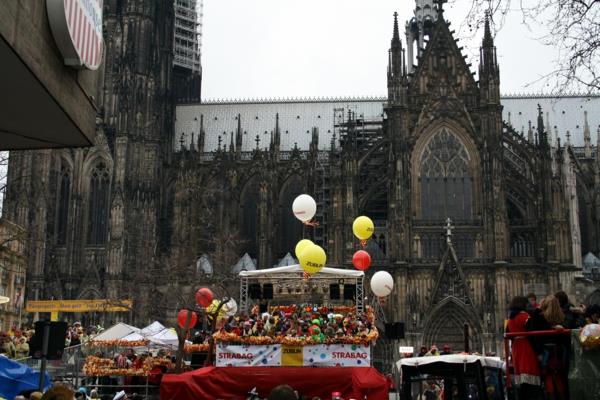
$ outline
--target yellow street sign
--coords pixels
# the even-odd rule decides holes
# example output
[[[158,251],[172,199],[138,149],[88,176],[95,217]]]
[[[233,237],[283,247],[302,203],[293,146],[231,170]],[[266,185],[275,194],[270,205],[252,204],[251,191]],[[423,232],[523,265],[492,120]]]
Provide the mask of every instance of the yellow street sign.
[[[98,300],[47,300],[27,301],[26,307],[26,311],[31,313],[40,312],[48,312],[52,313],[61,312],[69,312],[73,313],[78,312],[123,312],[130,311],[132,307],[132,300],[116,300],[100,299]]]

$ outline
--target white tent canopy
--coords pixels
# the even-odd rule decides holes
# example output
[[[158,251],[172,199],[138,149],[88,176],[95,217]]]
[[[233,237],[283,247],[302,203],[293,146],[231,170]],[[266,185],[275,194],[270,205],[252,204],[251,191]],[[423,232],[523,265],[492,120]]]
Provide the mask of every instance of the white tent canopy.
[[[154,321],[154,322],[144,328],[142,328],[140,333],[145,336],[151,336],[157,334],[167,328],[159,322],[158,321]]]
[[[282,275],[296,273],[303,274],[304,271],[299,264],[293,265],[249,271],[243,271],[239,272],[239,277],[260,278],[267,278],[272,277],[275,275]],[[324,267],[318,273],[311,276],[311,279],[314,278],[324,277],[329,278],[364,278],[364,272],[362,271],[347,269],[332,268]]]
[[[134,333],[139,333],[140,329],[136,327],[120,322],[102,332],[93,338],[94,341],[115,340],[120,340]]]
[[[142,329],[122,323],[119,323],[101,333],[91,340],[98,341],[121,340],[125,342],[133,342],[147,340],[150,342],[150,347],[165,347],[176,348],[178,344],[178,340],[176,332],[172,328],[167,328],[158,321],[154,322]]]
[[[159,345],[167,346],[175,349],[178,345],[178,338],[176,332],[170,328],[166,328],[161,331],[147,338],[149,340],[153,343]]]

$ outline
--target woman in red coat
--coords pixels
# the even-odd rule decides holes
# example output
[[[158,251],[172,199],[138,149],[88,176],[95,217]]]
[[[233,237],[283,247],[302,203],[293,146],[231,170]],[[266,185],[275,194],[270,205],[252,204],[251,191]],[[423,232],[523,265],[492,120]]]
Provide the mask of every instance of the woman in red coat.
[[[543,398],[543,393],[541,389],[540,369],[537,357],[527,337],[515,337],[512,342],[512,363],[514,371],[514,380],[519,389],[520,394],[519,398],[526,399],[534,399]],[[530,315],[525,311],[528,305],[528,299],[522,296],[517,296],[511,302],[509,319],[507,327],[507,332],[527,332],[526,323],[530,319]]]

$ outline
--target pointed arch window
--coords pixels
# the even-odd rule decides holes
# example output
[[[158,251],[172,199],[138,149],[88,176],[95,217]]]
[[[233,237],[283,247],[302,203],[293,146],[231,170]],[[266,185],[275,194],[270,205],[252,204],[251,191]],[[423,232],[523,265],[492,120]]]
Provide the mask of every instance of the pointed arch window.
[[[456,136],[444,128],[434,135],[426,147],[420,159],[420,169],[419,173],[421,218],[425,220],[437,220],[441,221],[449,217],[455,220],[472,220],[473,196],[472,190],[473,182],[473,177],[469,167],[470,158],[465,146]]]
[[[298,196],[303,193],[302,188],[302,181],[298,175],[292,175],[285,183],[279,197],[279,213],[278,224],[279,234],[277,239],[278,243],[277,252],[277,258],[281,260],[289,251],[292,255],[296,244],[302,237],[302,224],[299,224],[292,212],[290,212],[294,199]]]
[[[260,201],[260,189],[258,177],[254,177],[248,181],[244,189],[240,204],[241,204],[242,222],[242,231],[243,239],[245,242],[245,251],[249,254],[251,258],[256,259],[258,255],[258,208]]]
[[[71,172],[69,167],[63,164],[60,171],[59,176],[58,201],[57,202],[57,223],[56,238],[58,246],[66,244],[68,224],[69,206],[70,202],[71,178]]]
[[[108,232],[108,223],[109,193],[110,177],[108,169],[104,163],[100,162],[92,170],[90,179],[88,233],[88,244],[95,245],[100,245],[106,243]]]

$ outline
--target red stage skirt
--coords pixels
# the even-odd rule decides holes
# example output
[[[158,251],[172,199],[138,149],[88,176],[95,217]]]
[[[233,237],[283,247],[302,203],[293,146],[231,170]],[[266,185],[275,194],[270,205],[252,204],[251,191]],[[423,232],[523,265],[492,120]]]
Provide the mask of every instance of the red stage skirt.
[[[344,399],[353,398],[357,399],[382,400],[388,400],[388,384],[384,376],[375,369],[370,367],[327,367],[323,368],[307,367],[208,367],[177,375],[172,374],[164,375],[160,388],[160,400],[203,400],[220,399],[229,400],[236,399],[245,400],[249,391],[255,387],[262,398],[266,398],[274,387],[283,384],[289,385],[305,398],[316,396],[326,399],[331,398],[332,392],[341,392]]]

